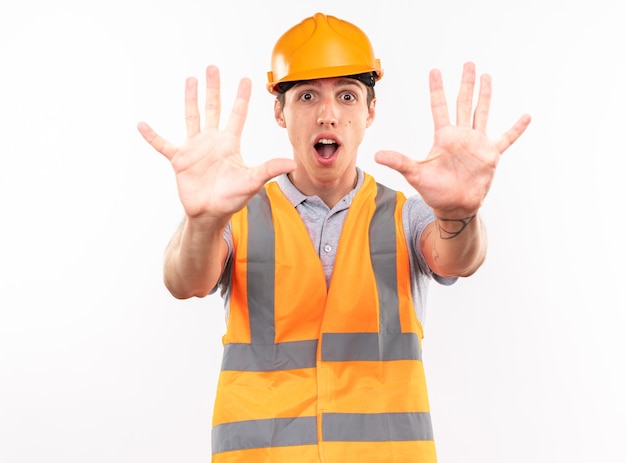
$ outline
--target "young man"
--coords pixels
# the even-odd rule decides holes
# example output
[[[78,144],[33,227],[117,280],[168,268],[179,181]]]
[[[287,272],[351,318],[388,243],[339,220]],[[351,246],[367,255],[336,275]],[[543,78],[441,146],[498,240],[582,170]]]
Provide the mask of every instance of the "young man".
[[[319,13],[294,26],[279,39],[274,49],[268,88],[276,97],[274,111],[276,122],[287,131],[293,150],[293,159],[272,159],[256,167],[246,166],[240,152],[240,140],[250,95],[250,80],[242,79],[226,129],[219,131],[220,86],[218,69],[210,65],[206,71],[205,127],[201,130],[195,78],[186,80],[187,141],[179,146],[170,145],[143,122],[138,127],[144,138],[171,162],[186,216],[166,250],[164,281],[175,298],[203,297],[220,286],[225,297],[228,319],[213,424],[213,461],[382,462],[435,462],[436,458],[421,353],[423,294],[430,278],[445,284],[474,273],[486,256],[486,235],[478,212],[490,186],[501,154],[523,133],[531,120],[526,114],[497,141],[488,140],[486,130],[491,93],[490,76],[481,76],[478,102],[472,116],[475,71],[473,63],[465,63],[457,104],[456,125],[451,125],[439,71],[430,72],[431,105],[435,128],[434,144],[425,161],[416,161],[397,152],[378,151],[376,161],[400,172],[419,194],[407,198],[384,186],[357,168],[357,152],[366,130],[375,120],[374,84],[384,75],[367,36],[353,24]]]

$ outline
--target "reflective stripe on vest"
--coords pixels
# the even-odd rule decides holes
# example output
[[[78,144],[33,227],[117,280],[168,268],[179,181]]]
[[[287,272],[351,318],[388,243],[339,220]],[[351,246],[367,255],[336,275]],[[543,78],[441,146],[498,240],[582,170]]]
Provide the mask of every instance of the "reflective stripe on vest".
[[[350,365],[367,365],[371,362],[385,362],[388,366],[400,361],[397,370],[418,362],[421,369],[421,343],[417,330],[407,331],[402,329],[398,288],[397,236],[398,222],[397,193],[381,185],[377,185],[366,175],[366,182],[360,191],[369,188],[375,192],[374,207],[368,229],[371,268],[373,272],[378,302],[378,332],[320,332],[317,339],[304,339],[276,342],[277,326],[274,288],[283,281],[276,281],[276,238],[272,213],[273,203],[266,187],[244,209],[247,231],[243,236],[247,244],[245,252],[246,280],[245,302],[249,321],[249,342],[225,342],[221,377],[220,408],[228,410],[228,390],[244,391],[252,379],[262,385],[281,387],[281,380],[273,381],[269,375],[287,375],[286,384],[296,384],[292,391],[300,392],[297,375],[303,375],[314,397],[321,377],[310,373],[325,364],[350,369]],[[251,449],[320,445],[335,443],[371,443],[425,441],[429,445],[424,454],[433,455],[423,461],[434,462],[434,450],[429,449],[433,439],[429,410],[387,410],[358,413],[335,409],[324,402],[323,408],[306,406],[308,413],[291,415],[285,410],[272,411],[273,403],[268,403],[267,417],[251,419],[241,416],[214,423],[212,438],[212,450],[215,461],[240,461],[236,459],[218,460],[219,454],[241,455],[243,462]],[[336,450],[325,451],[320,447],[320,455],[327,453],[328,461],[335,461]],[[242,377],[240,385],[239,375],[262,375]],[[322,311],[324,318],[332,315]]]
[[[298,418],[277,418],[261,420],[252,420],[222,424],[214,428],[212,436],[213,453],[276,446],[289,446],[317,444],[316,417],[302,417]]]
[[[339,414],[335,413],[326,413],[323,417],[323,432],[325,440],[339,442],[345,441],[362,442],[429,440],[433,439],[430,415],[426,413]],[[224,424],[214,427],[212,438],[213,453],[277,446],[289,446],[317,444],[316,417],[303,417],[299,418],[279,418],[260,420],[251,420]]]

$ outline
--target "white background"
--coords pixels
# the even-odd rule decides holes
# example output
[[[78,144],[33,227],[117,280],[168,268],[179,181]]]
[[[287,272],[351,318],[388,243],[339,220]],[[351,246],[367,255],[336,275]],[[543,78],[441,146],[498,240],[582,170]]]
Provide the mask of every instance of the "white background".
[[[367,31],[386,72],[378,87],[377,121],[368,131],[359,158],[363,168],[391,186],[411,193],[400,175],[372,161],[374,151],[392,148],[423,159],[432,137],[427,78],[430,68],[441,68],[449,100],[453,105],[464,60],[493,76],[494,90],[489,135],[497,138],[525,111],[534,117],[527,133],[504,155],[482,213],[491,236],[488,260],[478,273],[451,288],[431,287],[426,325],[425,360],[440,462],[626,462],[626,420],[624,259],[624,150],[626,63],[624,17],[619,0],[437,1],[178,1],[40,2],[0,0],[0,462],[207,462],[210,457],[210,423],[224,327],[222,301],[218,296],[184,301],[172,299],[160,280],[163,250],[182,217],[170,164],[141,139],[135,124],[144,119],[173,143],[184,140],[183,91],[186,76],[202,78],[206,64],[217,64],[222,71],[225,120],[241,76],[253,79],[253,94],[243,142],[245,159],[252,165],[274,156],[290,156],[286,134],[272,120],[273,99],[264,89],[272,46],[283,31],[319,10],[349,20]]]

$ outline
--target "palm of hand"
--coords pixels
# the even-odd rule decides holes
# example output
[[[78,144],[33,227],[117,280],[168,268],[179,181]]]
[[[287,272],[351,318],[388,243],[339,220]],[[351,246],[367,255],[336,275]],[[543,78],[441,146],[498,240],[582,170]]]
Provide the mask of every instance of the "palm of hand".
[[[425,161],[417,162],[420,166],[413,173],[406,176],[407,181],[414,187],[432,208],[451,213],[456,210],[464,211],[465,215],[470,215],[480,207],[490,187],[501,154],[482,132],[468,127],[446,126],[436,131],[434,143]]]
[[[179,197],[188,216],[195,217],[206,214],[218,216],[230,214],[238,210],[245,205],[246,199],[258,191],[257,185],[251,177],[252,169],[245,165],[240,154],[240,141],[236,136],[216,129],[209,129],[195,135],[188,139],[186,143],[179,148],[170,160],[176,176]]]
[[[435,128],[434,143],[425,161],[417,161],[397,152],[389,151],[381,151],[376,154],[376,161],[400,172],[413,187],[418,191],[426,203],[434,209],[437,215],[453,218],[471,217],[478,210],[490,188],[501,154],[523,133],[530,122],[530,116],[523,115],[502,137],[494,141],[487,138],[486,130],[491,94],[491,78],[487,75],[481,76],[479,98],[472,118],[472,97],[475,80],[475,71],[473,63],[465,63],[460,90],[457,100],[457,125],[451,125],[440,73],[432,70],[430,77],[431,107]]]
[[[187,79],[185,91],[185,116],[187,132],[187,140],[181,146],[175,146],[164,139],[145,123],[140,123],[137,128],[147,142],[170,161],[175,173],[180,200],[188,217],[199,218],[225,218],[244,207],[251,197],[259,191],[268,180],[280,174],[294,170],[295,162],[289,159],[272,159],[255,167],[248,167],[243,161],[240,150],[241,145],[240,141],[251,93],[251,82],[247,79],[241,79],[236,99],[225,129],[219,130],[220,109],[220,88],[219,69],[210,65],[206,70],[205,128],[201,130],[197,96],[197,81],[192,78]]]

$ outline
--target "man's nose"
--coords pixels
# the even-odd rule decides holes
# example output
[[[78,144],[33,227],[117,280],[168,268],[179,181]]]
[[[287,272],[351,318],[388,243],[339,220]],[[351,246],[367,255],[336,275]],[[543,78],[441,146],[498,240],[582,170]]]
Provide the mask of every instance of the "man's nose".
[[[320,110],[317,121],[318,125],[333,127],[337,125],[337,110],[336,105],[333,99],[327,97],[320,106]]]

